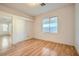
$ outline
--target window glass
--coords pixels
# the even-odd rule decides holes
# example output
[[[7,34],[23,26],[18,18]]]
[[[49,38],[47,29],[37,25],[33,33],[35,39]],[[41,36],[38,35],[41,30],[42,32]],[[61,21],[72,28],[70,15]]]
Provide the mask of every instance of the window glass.
[[[59,18],[55,17],[50,17],[52,18],[44,18],[42,24],[43,32],[53,32],[51,33],[57,32],[57,19]]]
[[[57,32],[57,17],[53,17],[51,18],[50,19],[50,32]]]
[[[43,32],[49,32],[49,18],[45,18],[43,21],[43,26],[42,24],[43,28]]]

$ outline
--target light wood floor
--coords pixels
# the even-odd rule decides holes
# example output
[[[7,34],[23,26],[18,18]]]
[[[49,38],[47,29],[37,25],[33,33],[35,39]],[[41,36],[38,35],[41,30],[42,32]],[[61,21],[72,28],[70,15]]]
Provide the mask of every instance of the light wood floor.
[[[47,41],[34,39],[29,39],[31,40],[25,40],[27,41],[20,42],[8,49],[7,51],[3,52],[0,53],[1,56],[77,56],[77,53],[74,47],[72,46],[61,44]]]

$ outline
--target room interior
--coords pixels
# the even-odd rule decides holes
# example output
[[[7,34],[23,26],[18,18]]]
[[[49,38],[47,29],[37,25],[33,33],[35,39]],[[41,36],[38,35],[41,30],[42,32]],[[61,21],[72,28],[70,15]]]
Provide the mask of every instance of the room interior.
[[[79,31],[79,25],[78,27],[79,23],[78,24],[79,20],[79,4],[77,3],[0,3],[0,56],[78,56],[79,54],[79,33],[78,29]]]

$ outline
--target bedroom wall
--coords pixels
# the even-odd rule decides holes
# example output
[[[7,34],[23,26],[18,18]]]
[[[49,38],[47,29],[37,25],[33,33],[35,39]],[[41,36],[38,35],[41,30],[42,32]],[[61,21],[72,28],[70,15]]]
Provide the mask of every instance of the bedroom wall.
[[[75,46],[78,53],[79,55],[79,4],[75,4],[75,39],[74,43],[75,41]]]
[[[74,45],[74,5],[68,5],[70,6],[66,6],[55,10],[53,10],[47,13],[39,15],[35,17],[34,26],[34,33],[35,31],[34,35],[35,33],[34,37],[36,38],[45,40],[50,41],[61,43],[70,45]],[[42,32],[42,26],[41,28],[42,23],[41,23],[44,17],[52,17],[53,16],[57,16],[58,18],[58,33],[46,33]]]

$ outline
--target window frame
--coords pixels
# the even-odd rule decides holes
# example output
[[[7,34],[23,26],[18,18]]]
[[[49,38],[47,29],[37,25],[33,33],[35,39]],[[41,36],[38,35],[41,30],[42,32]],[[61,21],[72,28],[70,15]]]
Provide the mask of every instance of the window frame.
[[[43,18],[41,23],[42,23],[41,25],[42,29],[41,29],[43,33],[58,33],[59,29],[58,28],[58,18],[59,20],[58,16],[53,16],[51,17],[45,17]],[[54,17],[57,17],[57,32],[50,32],[50,22],[51,20],[50,19]],[[48,18],[49,22],[49,32],[44,32],[43,30],[43,20],[46,18]]]

